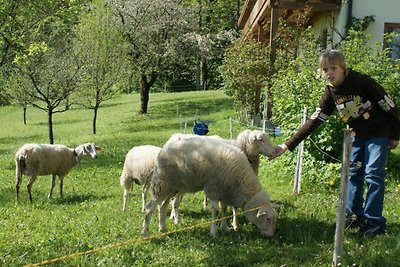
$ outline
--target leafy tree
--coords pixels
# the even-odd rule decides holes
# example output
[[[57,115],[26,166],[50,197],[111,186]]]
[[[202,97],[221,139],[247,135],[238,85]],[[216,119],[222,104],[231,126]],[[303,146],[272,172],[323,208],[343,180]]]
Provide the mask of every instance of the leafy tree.
[[[117,93],[125,86],[128,75],[127,72],[127,62],[126,58],[127,50],[126,42],[123,38],[122,32],[111,13],[110,7],[104,4],[104,0],[97,0],[94,4],[92,10],[81,19],[80,23],[76,29],[76,36],[74,39],[74,50],[82,65],[78,93],[80,97],[80,103],[87,108],[93,110],[93,117],[92,128],[93,134],[96,134],[96,124],[98,113],[101,103],[112,98]]]
[[[237,38],[239,34],[237,22],[240,15],[240,9],[243,1],[205,0],[186,0],[186,4],[190,6],[195,10],[196,26],[194,34],[196,42],[197,53],[192,54],[191,60],[194,72],[196,72],[196,81],[197,89],[207,89],[212,86],[217,87],[221,85],[221,77],[218,68],[222,63],[224,52],[228,45],[233,41],[233,37]]]
[[[0,102],[3,104],[8,104],[10,99],[13,95],[5,91],[6,84],[8,77],[14,73],[13,64],[26,57],[33,47],[42,47],[55,45],[48,42],[49,31],[56,31],[59,33],[64,33],[77,21],[77,15],[85,8],[84,3],[89,0],[62,0],[58,1],[50,0],[37,0],[33,1],[27,0],[0,0],[0,70],[4,79],[0,79]]]
[[[137,72],[140,80],[140,91],[141,107],[139,113],[143,114],[147,112],[150,90],[156,80],[162,72],[172,66],[179,54],[180,43],[184,41],[185,34],[191,30],[192,26],[190,22],[188,11],[175,0],[134,0],[128,1],[120,0],[116,0],[112,2],[116,12],[123,26],[124,32],[124,36],[129,44],[129,59],[131,63],[131,67]]]
[[[79,64],[73,58],[68,48],[64,48],[58,47],[58,50],[53,49],[37,51],[32,47],[32,53],[26,58],[24,63],[20,62],[18,65],[19,74],[16,78],[21,79],[21,84],[27,85],[27,87],[18,87],[16,93],[25,96],[24,100],[33,106],[46,112],[48,116],[49,144],[54,144],[53,118],[54,113],[66,112],[69,108],[69,97],[76,88],[76,84],[79,70]]]
[[[266,75],[269,69],[269,51],[268,47],[254,40],[245,40],[239,39],[231,47],[227,49],[225,56],[224,62],[220,69],[223,78],[225,93],[232,97],[237,111],[242,112],[246,115],[251,114],[260,114],[261,86],[266,80]]]
[[[68,99],[75,86],[79,66],[70,53],[71,29],[82,9],[81,1],[58,1],[43,0],[39,1],[17,1],[9,22],[7,21],[3,36],[7,36],[7,44],[14,49],[7,50],[8,54],[3,54],[4,58],[11,60],[4,65],[17,71],[12,73],[17,73],[10,79],[15,79],[14,84],[23,85],[15,87],[14,96],[19,94],[18,98],[22,98],[25,104],[30,104],[35,107],[44,110],[48,115],[49,142],[54,143],[53,124],[53,114],[68,110],[69,106]],[[12,32],[13,27],[20,36]]]

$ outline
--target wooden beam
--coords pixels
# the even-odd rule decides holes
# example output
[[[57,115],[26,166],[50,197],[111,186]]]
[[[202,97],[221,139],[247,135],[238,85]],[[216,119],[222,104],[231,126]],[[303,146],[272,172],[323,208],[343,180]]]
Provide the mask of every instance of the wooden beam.
[[[267,11],[269,11],[270,0],[256,0],[254,4],[253,8],[249,15],[243,29],[247,37],[249,33],[258,31],[257,27],[258,25],[258,21],[260,21],[263,19],[264,15]]]
[[[284,9],[303,9],[306,5],[306,3],[305,2],[301,2],[285,1],[279,1],[279,8]]]
[[[279,7],[279,1],[277,0],[273,0],[270,4],[271,8],[271,15],[270,34],[270,38],[269,42],[270,50],[270,55],[271,75],[274,71],[274,65],[276,58],[276,43],[275,39],[277,34],[278,28]]]
[[[243,7],[243,11],[240,16],[238,21],[238,25],[243,28],[244,28],[245,25],[249,18],[249,16],[252,11],[254,7],[254,5],[257,0],[246,0],[246,1]]]

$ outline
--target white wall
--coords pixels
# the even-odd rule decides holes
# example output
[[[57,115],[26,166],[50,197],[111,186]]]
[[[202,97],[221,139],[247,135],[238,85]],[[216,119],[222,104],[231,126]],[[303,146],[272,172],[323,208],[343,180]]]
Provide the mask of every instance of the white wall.
[[[366,17],[364,16],[375,15],[375,21],[368,26],[366,33],[371,35],[370,45],[372,45],[376,42],[383,43],[384,25],[385,22],[392,23],[400,23],[400,0],[382,0],[378,1],[374,0],[353,0],[352,16],[359,19]],[[345,33],[345,26],[346,24],[348,5],[346,0],[340,11],[331,13],[318,21],[314,26],[316,36],[320,36],[325,29],[328,29],[329,34],[332,34],[334,43],[341,41],[340,35],[332,31],[332,24],[343,36]]]

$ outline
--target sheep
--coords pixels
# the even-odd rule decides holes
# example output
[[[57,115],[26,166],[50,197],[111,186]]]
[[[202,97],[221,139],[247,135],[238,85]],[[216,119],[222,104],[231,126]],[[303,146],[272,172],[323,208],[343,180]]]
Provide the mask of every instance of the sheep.
[[[97,158],[97,152],[102,149],[91,143],[86,143],[74,148],[69,148],[63,145],[43,144],[25,144],[15,153],[16,175],[16,201],[19,202],[19,190],[23,175],[31,176],[27,186],[30,203],[32,203],[32,198],[31,189],[33,184],[38,176],[51,175],[51,180],[50,191],[48,198],[52,198],[52,193],[55,186],[55,179],[58,174],[60,181],[60,197],[63,197],[63,180],[64,178],[76,164],[78,164],[80,159],[85,156],[90,156],[93,158]]]
[[[125,160],[124,165],[120,179],[120,183],[124,190],[123,199],[123,211],[125,211],[127,203],[129,191],[132,191],[132,186],[134,182],[139,185],[143,185],[142,192],[142,210],[144,211],[145,207],[146,195],[148,186],[150,181],[149,177],[153,168],[154,168],[156,158],[161,148],[156,146],[148,145],[143,145],[134,147],[127,153]]]
[[[203,137],[206,138],[212,138],[223,141],[228,144],[236,146],[244,152],[248,159],[256,175],[258,175],[258,172],[260,160],[260,155],[271,156],[274,150],[274,147],[270,141],[266,133],[262,131],[258,130],[244,130],[238,134],[236,140],[231,140],[223,139],[218,136]],[[179,215],[178,211],[183,195],[176,195],[172,200],[172,210],[170,216],[171,219],[174,219],[175,224],[179,223]],[[183,139],[189,138],[195,136],[188,134],[173,134],[166,144]],[[236,211],[233,207],[233,220],[232,224],[235,231],[238,226]],[[207,199],[208,198],[204,197],[203,206],[206,207]],[[226,209],[226,207],[222,207],[222,210]]]
[[[263,237],[272,237],[276,227],[276,213],[269,196],[263,189],[246,156],[241,150],[218,140],[208,138],[192,137],[171,143],[162,148],[157,157],[156,165],[151,178],[152,198],[147,204],[141,233],[144,237],[148,236],[150,220],[155,207],[159,205],[159,229],[163,232],[167,231],[165,219],[165,211],[170,198],[177,194],[192,193],[203,191],[211,202],[212,223],[210,233],[212,237],[216,237],[216,227],[215,223],[217,203],[241,208],[247,211],[245,215],[247,219],[258,227]]]

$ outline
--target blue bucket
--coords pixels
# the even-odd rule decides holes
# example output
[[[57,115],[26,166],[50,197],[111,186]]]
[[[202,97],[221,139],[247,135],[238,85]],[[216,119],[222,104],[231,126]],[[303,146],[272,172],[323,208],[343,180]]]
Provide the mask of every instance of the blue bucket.
[[[195,121],[193,128],[193,132],[198,135],[205,135],[209,132],[208,128],[208,124],[204,122],[201,121],[197,122]]]

